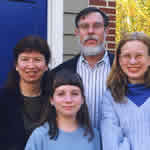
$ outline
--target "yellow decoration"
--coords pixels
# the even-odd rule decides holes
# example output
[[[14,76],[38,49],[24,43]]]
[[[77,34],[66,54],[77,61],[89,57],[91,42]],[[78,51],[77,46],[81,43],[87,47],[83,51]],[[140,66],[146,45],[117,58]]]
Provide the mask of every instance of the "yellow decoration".
[[[120,41],[122,34],[126,32],[133,32],[138,31],[146,33],[149,35],[150,35],[150,0],[116,0],[116,40],[117,42]]]

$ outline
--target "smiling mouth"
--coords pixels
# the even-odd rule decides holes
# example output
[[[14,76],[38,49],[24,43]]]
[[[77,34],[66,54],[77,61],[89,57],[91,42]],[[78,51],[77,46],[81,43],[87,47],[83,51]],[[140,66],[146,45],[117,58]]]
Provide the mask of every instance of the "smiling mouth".
[[[36,74],[38,72],[36,71],[26,71],[27,74]]]
[[[35,77],[38,72],[26,72],[26,76],[27,75],[30,77]]]
[[[73,106],[64,106],[64,109],[67,110],[72,110]]]
[[[139,71],[139,68],[137,67],[128,67],[128,70],[131,72],[135,72]]]

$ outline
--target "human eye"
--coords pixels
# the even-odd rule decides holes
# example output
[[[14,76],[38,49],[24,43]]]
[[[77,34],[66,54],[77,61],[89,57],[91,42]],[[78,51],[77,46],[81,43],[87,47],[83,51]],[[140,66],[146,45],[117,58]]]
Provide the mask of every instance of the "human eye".
[[[128,54],[122,54],[121,57],[123,59],[129,59],[130,57],[130,55]]]
[[[88,29],[89,27],[89,25],[87,24],[80,24],[79,27],[84,30]]]
[[[37,58],[34,58],[34,61],[38,63],[40,63],[44,60],[43,59],[39,57],[35,57]]]
[[[60,91],[55,94],[58,96],[64,96],[65,93],[62,91]]]
[[[78,91],[72,91],[72,93],[70,93],[74,96],[76,96],[80,95],[80,92]]]
[[[76,92],[72,92],[72,95],[76,95],[75,96],[80,94]]]
[[[34,59],[36,60],[34,61],[41,61],[43,59],[39,57],[38,57]]]
[[[96,29],[103,27],[104,27],[104,24],[100,23],[96,23],[92,26]]]
[[[138,59],[138,60],[143,58],[144,56],[142,54],[138,54],[137,56],[136,54],[136,59]]]
[[[21,56],[20,61],[26,62],[30,59],[27,57],[22,57]]]

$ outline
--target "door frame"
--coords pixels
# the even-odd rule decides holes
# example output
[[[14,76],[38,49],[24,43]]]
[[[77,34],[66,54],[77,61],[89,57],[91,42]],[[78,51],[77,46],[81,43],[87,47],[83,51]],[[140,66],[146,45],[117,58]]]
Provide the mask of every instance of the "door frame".
[[[53,68],[61,63],[62,63],[63,59],[63,17],[64,11],[63,7],[64,1],[62,0],[47,0],[48,10],[47,8],[48,13],[47,18],[47,40],[50,47],[51,48],[52,56],[50,67],[51,68]]]

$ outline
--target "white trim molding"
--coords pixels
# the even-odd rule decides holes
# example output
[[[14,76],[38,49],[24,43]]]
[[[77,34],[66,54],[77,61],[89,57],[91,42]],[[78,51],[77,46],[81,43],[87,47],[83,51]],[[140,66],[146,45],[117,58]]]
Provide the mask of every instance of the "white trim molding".
[[[51,68],[53,68],[61,63],[62,63],[63,59],[63,16],[64,12],[63,7],[64,1],[62,0],[47,0],[48,9],[47,22],[47,40],[50,47],[51,48],[52,56],[50,67]]]

